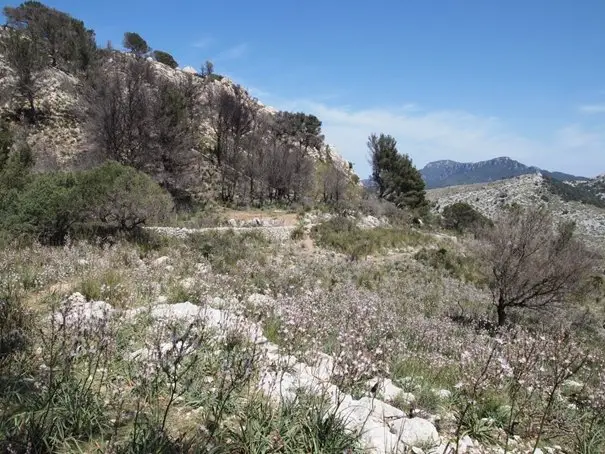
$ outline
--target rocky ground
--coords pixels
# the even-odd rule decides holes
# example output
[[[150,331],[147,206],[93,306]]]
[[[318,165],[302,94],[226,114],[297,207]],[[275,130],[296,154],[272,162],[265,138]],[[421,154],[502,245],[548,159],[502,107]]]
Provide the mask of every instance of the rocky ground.
[[[605,209],[578,202],[565,202],[560,197],[550,193],[540,174],[533,174],[503,180],[495,182],[456,186],[429,190],[427,194],[429,199],[436,203],[436,210],[441,211],[445,206],[458,202],[466,202],[488,217],[495,218],[502,208],[515,203],[524,206],[547,206],[558,219],[572,221],[576,223],[580,235],[590,244],[597,248],[605,248]]]
[[[502,339],[502,345],[464,320],[484,320],[491,316],[491,299],[472,260],[472,240],[428,229],[424,232],[408,228],[396,230],[399,239],[388,248],[357,259],[317,244],[311,226],[322,224],[329,215],[309,214],[293,223],[291,214],[229,213],[226,227],[195,228],[161,227],[151,229],[160,234],[154,243],[139,245],[119,242],[108,247],[76,242],[61,248],[35,247],[17,250],[2,249],[0,275],[3,288],[17,288],[29,307],[40,316],[42,331],[55,331],[87,348],[76,357],[95,359],[100,345],[110,346],[102,375],[95,378],[101,394],[114,421],[131,414],[138,404],[152,416],[157,409],[167,408],[165,422],[169,434],[185,433],[200,443],[214,443],[216,438],[233,443],[271,443],[277,453],[279,446],[302,446],[286,439],[288,432],[279,426],[289,412],[321,408],[322,419],[330,415],[342,423],[344,452],[410,453],[485,453],[532,453],[535,439],[530,432],[505,436],[508,395],[502,387],[502,378],[516,358],[512,340]],[[545,434],[536,453],[568,453],[569,439],[555,431]],[[360,241],[369,241],[394,229],[374,217],[361,217],[356,222],[368,233]],[[566,392],[557,392],[556,414],[565,417],[570,431],[578,418]],[[138,383],[161,391],[159,401],[140,402]],[[478,394],[473,390],[486,360],[490,368]],[[254,433],[266,434],[254,442],[243,428],[258,426]],[[524,342],[547,342],[523,333]],[[472,418],[460,425],[461,412],[470,412]],[[304,236],[292,238],[292,230],[302,227]],[[261,419],[255,412],[259,405],[268,412]],[[429,257],[446,257],[449,262],[433,262]],[[488,363],[496,347],[498,362]],[[549,382],[537,373],[534,382]],[[45,343],[37,347],[45,359]],[[69,376],[79,377],[82,371],[77,368]],[[164,390],[175,390],[174,398]]]

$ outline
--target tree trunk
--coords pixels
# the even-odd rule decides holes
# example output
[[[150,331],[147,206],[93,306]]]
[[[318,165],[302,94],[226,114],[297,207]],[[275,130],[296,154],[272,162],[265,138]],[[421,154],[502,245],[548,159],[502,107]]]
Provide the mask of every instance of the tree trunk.
[[[498,326],[504,326],[506,322],[507,318],[505,310],[506,310],[506,306],[504,301],[502,297],[500,297],[498,303],[497,308],[498,322]]]
[[[29,112],[28,114],[30,123],[34,124],[36,121],[36,115],[35,102],[33,94],[29,93],[28,96],[29,108]]]

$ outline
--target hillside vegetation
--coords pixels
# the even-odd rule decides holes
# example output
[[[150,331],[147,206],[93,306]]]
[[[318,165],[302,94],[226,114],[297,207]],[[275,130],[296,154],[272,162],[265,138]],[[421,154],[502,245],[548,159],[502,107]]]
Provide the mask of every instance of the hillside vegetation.
[[[32,1],[5,9],[7,24],[0,35],[3,97],[0,126],[0,452],[23,454],[74,453],[254,453],[313,454],[605,453],[605,279],[602,256],[604,209],[571,200],[581,192],[557,195],[539,174],[475,186],[426,191],[422,176],[391,135],[367,132],[373,189],[362,189],[350,165],[325,144],[320,119],[307,113],[274,111],[250,97],[244,88],[216,73],[212,62],[205,62],[199,74],[178,69],[178,62],[133,31],[124,34],[124,52],[96,46],[93,31],[68,14]]]

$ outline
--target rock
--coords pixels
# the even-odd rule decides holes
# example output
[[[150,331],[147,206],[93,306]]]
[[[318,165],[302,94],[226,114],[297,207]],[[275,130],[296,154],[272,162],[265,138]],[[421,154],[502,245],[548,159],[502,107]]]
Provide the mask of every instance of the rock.
[[[370,452],[378,454],[383,454],[400,453],[404,452],[400,443],[396,435],[390,432],[389,428],[382,423],[381,421],[373,419],[368,419],[364,425],[363,429],[360,428],[361,432],[361,439],[366,448],[366,452]]]
[[[581,392],[584,387],[584,384],[578,381],[572,380],[571,379],[565,381],[562,386],[562,394],[566,396],[568,396],[576,394],[580,392]]]
[[[197,74],[197,70],[194,68],[190,66],[185,66],[187,67],[182,68],[182,71],[189,74]]]
[[[169,262],[170,258],[167,256],[163,256],[156,259],[152,262],[152,265],[157,267],[165,265]]]
[[[182,288],[186,290],[189,290],[194,287],[195,283],[196,282],[194,278],[190,277],[188,277],[186,278],[181,280],[179,283]]]
[[[452,394],[451,391],[450,391],[446,389],[441,389],[439,390],[433,390],[433,391],[437,397],[438,397],[445,400],[451,398]]]
[[[195,266],[196,272],[200,274],[206,274],[210,272],[211,270],[211,266],[210,264],[200,263],[196,263]]]
[[[424,454],[424,451],[420,448],[415,446],[411,448],[411,452],[414,454]]]
[[[324,381],[330,381],[334,375],[338,375],[343,371],[335,365],[334,358],[331,356],[320,352],[316,354],[315,360],[311,364],[312,375],[317,378]]]
[[[453,454],[455,451],[454,447],[450,444],[442,444],[437,447],[433,448],[428,451],[428,454]]]
[[[360,228],[369,229],[379,227],[383,224],[383,222],[374,216],[369,215],[363,217],[359,220],[358,225]]]
[[[166,271],[170,273],[174,271],[174,267],[171,265],[166,265],[165,268]]]
[[[233,228],[237,227],[237,221],[234,219],[229,219],[227,222],[227,224],[231,227],[235,227]]]
[[[470,449],[474,447],[474,442],[469,435],[465,435],[459,440],[458,445],[458,451],[460,454],[464,454],[468,452],[469,450]]]
[[[396,420],[390,423],[390,427],[403,443],[409,446],[430,446],[437,445],[441,442],[437,431],[434,425],[427,420],[415,417],[410,419],[404,418]]]
[[[252,293],[247,299],[248,303],[255,307],[273,307],[276,301],[271,297],[267,295],[256,293]]]
[[[51,316],[58,323],[70,326],[79,325],[90,326],[91,322],[99,322],[111,317],[115,311],[111,305],[103,301],[92,301],[88,302],[82,294],[76,292],[68,297],[64,302],[61,310],[55,313]]]
[[[393,383],[391,379],[385,378],[387,379],[381,380],[376,379],[368,381],[368,387],[371,388],[379,380],[379,385],[377,395],[381,397],[383,400],[392,402],[396,400],[401,401],[407,404],[413,403],[416,399],[414,395],[410,393],[406,392],[401,388],[397,386]]]
[[[542,449],[538,448],[536,448],[533,452],[533,454],[544,454]]]

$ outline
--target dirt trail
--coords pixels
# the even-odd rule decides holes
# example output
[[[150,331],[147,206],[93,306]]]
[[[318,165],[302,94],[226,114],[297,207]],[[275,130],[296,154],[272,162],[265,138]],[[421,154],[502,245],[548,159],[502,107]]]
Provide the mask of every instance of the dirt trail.
[[[297,224],[299,220],[297,213],[288,212],[279,210],[270,211],[256,210],[251,210],[241,211],[228,209],[220,213],[226,219],[233,219],[236,221],[245,222],[252,221],[256,219],[263,220],[269,220],[282,226],[293,226]]]

